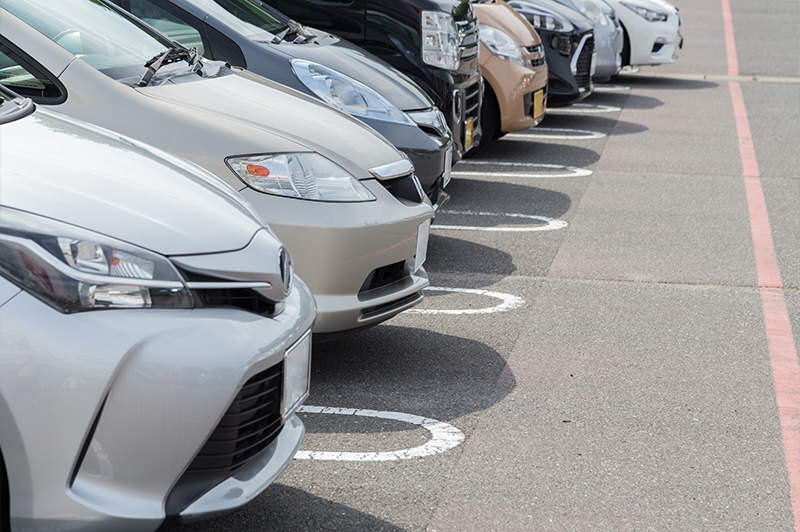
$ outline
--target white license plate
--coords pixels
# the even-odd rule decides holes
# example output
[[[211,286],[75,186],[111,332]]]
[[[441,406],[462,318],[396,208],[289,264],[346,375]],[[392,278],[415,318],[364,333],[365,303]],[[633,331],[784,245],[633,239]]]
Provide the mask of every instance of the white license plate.
[[[420,224],[418,228],[416,247],[416,251],[414,259],[414,272],[418,271],[422,266],[426,260],[431,220],[427,220]]]
[[[445,188],[449,183],[451,179],[452,164],[453,152],[452,146],[447,152],[445,160],[445,165],[444,170],[442,175],[443,181],[442,188]]]

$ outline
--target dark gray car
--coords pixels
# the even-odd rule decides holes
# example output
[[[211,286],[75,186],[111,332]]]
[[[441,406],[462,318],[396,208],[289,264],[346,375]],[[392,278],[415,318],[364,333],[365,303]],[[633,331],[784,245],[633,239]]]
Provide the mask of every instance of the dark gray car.
[[[361,120],[380,133],[412,160],[419,180],[435,207],[444,203],[448,197],[443,190],[450,177],[452,138],[444,117],[424,91],[408,78],[377,57],[332,34],[299,25],[273,8],[254,0],[110,0],[187,47],[196,46],[207,58],[226,61],[320,99]]]

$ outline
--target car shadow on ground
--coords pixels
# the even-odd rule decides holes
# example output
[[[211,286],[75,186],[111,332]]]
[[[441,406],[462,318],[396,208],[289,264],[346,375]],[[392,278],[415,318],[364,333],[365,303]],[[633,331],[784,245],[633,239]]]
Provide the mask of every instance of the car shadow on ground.
[[[643,75],[619,75],[612,80],[616,84],[624,85],[639,89],[678,90],[694,90],[713,89],[719,87],[719,83],[710,81],[654,76]]]
[[[172,529],[175,532],[305,532],[329,530],[347,531],[352,530],[368,530],[374,532],[403,532],[403,529],[372,516],[341,504],[315,496],[305,491],[276,483],[269,487],[258,497],[241,510],[216,518]]]
[[[505,277],[513,274],[517,269],[510,254],[498,249],[459,238],[432,234],[430,238],[427,258],[425,266],[429,272],[444,273],[461,273],[480,272],[487,275]]]
[[[488,408],[503,399],[513,388],[513,375],[503,375],[504,386],[498,389],[498,380],[506,367],[506,361],[497,351],[483,343],[474,340],[412,327],[401,327],[384,324],[353,335],[314,345],[310,396],[306,403],[311,405],[397,411],[448,421]]]
[[[485,181],[478,176],[467,178],[454,178],[447,190],[453,197],[436,217],[435,224],[447,223],[448,212],[457,211],[490,211],[500,213],[513,213],[558,218],[568,212],[572,204],[569,194],[528,185],[523,185],[491,180],[488,175]],[[487,218],[480,224],[489,227],[497,223],[508,224],[515,223],[528,225],[532,222],[524,220],[511,221],[505,218],[498,220]],[[469,171],[497,172],[497,168],[487,165],[481,168],[470,166]],[[491,207],[487,206],[487,198],[491,198]],[[524,172],[525,168],[515,168],[515,171]],[[500,169],[506,173],[509,169]],[[529,182],[542,181],[538,179]]]
[[[494,141],[481,153],[480,158],[467,159],[467,161],[475,160],[490,161],[513,161],[526,163],[555,164],[577,167],[585,167],[596,163],[600,157],[599,151],[578,146],[549,142],[545,139],[539,140],[530,139],[526,140],[507,136]],[[452,168],[454,172],[473,169],[459,163]],[[577,129],[589,129],[584,126]],[[535,132],[535,128],[527,131]]]

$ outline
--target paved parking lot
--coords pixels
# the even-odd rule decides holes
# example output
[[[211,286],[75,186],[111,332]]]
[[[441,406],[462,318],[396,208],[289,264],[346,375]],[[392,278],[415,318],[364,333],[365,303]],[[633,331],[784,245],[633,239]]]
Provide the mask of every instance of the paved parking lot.
[[[432,284],[422,305],[380,326],[349,337],[314,346],[312,388],[303,418],[308,432],[299,457],[262,496],[239,512],[179,529],[187,531],[356,531],[691,530],[800,531],[800,485],[790,488],[800,474],[800,382],[793,381],[791,360],[775,365],[776,345],[800,344],[800,3],[796,0],[731,0],[738,72],[732,68],[727,46],[722,2],[716,0],[679,1],[686,44],[677,64],[619,76],[579,106],[551,112],[539,128],[504,137],[478,157],[458,164],[448,189],[453,198],[434,221],[427,264]],[[753,233],[753,175],[745,179],[739,95],[747,113],[782,289],[766,289],[763,237]],[[775,337],[769,300],[782,295],[793,335]]]

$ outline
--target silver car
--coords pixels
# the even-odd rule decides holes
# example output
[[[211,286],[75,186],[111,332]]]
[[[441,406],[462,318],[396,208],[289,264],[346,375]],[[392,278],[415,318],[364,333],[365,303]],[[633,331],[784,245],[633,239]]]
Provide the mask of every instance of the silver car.
[[[250,201],[292,253],[298,273],[313,292],[319,309],[314,333],[336,333],[378,323],[420,302],[428,280],[423,265],[433,210],[413,173],[413,165],[386,140],[357,120],[299,92],[222,63],[202,59],[115,6],[94,0],[2,0],[0,14],[0,82],[41,102],[56,105],[60,112],[105,127],[184,157],[223,177]]]
[[[0,201],[0,530],[38,531],[154,531],[166,522],[188,522],[237,508],[257,496],[289,463],[302,441],[305,427],[294,413],[308,394],[311,329],[315,313],[312,295],[299,279],[293,280],[289,255],[255,212],[226,184],[207,171],[139,143],[34,107],[30,100],[10,97],[2,88],[0,111],[2,194]]]

